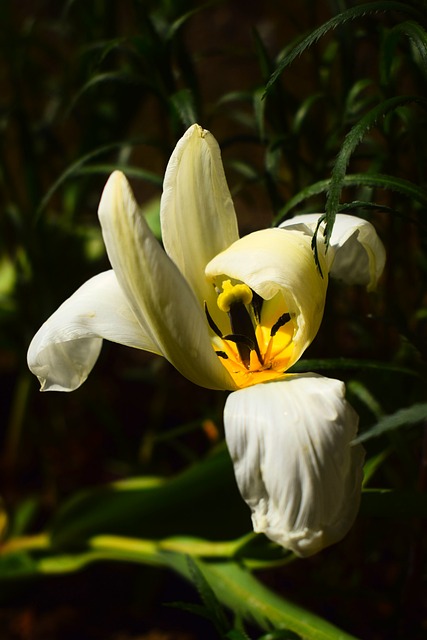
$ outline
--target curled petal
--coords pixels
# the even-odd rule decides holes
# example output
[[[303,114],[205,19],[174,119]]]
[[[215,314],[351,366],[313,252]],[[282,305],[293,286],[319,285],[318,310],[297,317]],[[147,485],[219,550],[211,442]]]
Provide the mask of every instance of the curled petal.
[[[324,256],[321,249],[319,255],[323,278],[316,266],[311,245],[311,236],[299,231],[274,228],[255,232],[242,238],[214,258],[206,267],[206,274],[209,279],[219,283],[227,277],[244,282],[265,300],[271,300],[278,292],[282,294],[288,311],[297,326],[293,339],[295,346],[289,367],[296,362],[314,338],[319,328],[323,314],[327,285],[327,270]]]
[[[79,387],[86,379],[97,359],[102,345],[103,338],[129,346],[158,353],[158,348],[147,332],[136,319],[118,283],[113,271],[107,271],[96,276],[85,283],[69,298],[56,311],[42,326],[34,337],[30,345],[27,356],[29,368],[38,378],[41,384],[41,390],[72,391]]]
[[[204,277],[205,266],[215,255],[223,250],[239,237],[235,211],[224,173],[219,146],[210,132],[195,124],[189,128],[177,144],[168,164],[165,176],[161,207],[162,238],[166,251],[189,283],[202,305],[205,300],[210,308],[214,309],[215,293]]]
[[[329,246],[332,251],[328,251],[329,263],[329,272],[332,277],[342,280],[348,284],[358,284],[365,285],[369,291],[374,290],[385,266],[385,249],[372,224],[366,220],[346,214],[337,214]],[[321,214],[305,214],[296,216],[284,222],[279,226],[289,229],[309,230],[313,234]]]
[[[204,310],[176,266],[157,241],[140,212],[125,176],[117,170],[110,177],[104,189],[99,207],[99,216],[107,252],[118,281],[138,321],[148,329],[150,336],[162,355],[186,377],[200,386],[216,389],[234,389],[235,385],[213,350]]]
[[[357,432],[358,416],[344,398],[345,387],[342,382],[313,374],[286,377],[283,381],[264,383],[233,392],[227,399],[224,414],[226,439],[234,465],[236,480],[242,496],[251,509],[254,530],[265,534],[272,540],[301,556],[308,556],[343,538],[350,528],[357,514],[360,498],[364,452],[360,445],[350,445]]]

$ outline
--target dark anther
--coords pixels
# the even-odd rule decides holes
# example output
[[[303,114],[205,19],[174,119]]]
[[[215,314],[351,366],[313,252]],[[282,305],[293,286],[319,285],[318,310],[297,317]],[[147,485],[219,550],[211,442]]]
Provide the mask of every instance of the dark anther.
[[[224,359],[228,359],[228,355],[223,351],[215,351],[216,355]]]
[[[291,317],[289,313],[283,313],[285,314],[281,315],[274,325],[272,326],[270,334],[271,337],[274,337],[278,330],[283,326],[288,323],[291,319]]]
[[[255,318],[257,323],[260,324],[261,318],[261,313],[262,305],[264,301],[262,297],[258,294],[252,290],[253,297],[251,302]]]
[[[204,306],[205,312],[210,328],[221,338],[223,337],[221,332],[212,318],[208,310],[207,304],[205,301]]]

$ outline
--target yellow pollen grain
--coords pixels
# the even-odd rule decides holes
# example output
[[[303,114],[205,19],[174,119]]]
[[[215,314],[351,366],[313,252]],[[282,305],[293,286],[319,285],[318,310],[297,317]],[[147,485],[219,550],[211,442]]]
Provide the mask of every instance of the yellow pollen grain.
[[[218,295],[217,304],[220,310],[227,313],[229,312],[232,305],[238,302],[245,304],[249,304],[252,300],[253,295],[249,286],[245,284],[239,284],[233,285],[230,280],[225,280],[222,284],[223,291]]]

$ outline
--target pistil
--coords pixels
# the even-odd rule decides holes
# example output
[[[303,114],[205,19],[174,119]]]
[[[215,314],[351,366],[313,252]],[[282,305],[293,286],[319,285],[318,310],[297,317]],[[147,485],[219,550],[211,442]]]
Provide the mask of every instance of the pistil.
[[[251,369],[251,352],[254,350],[261,365],[263,364],[263,360],[257,340],[254,325],[248,307],[252,303],[253,297],[253,292],[247,285],[243,284],[233,285],[229,279],[222,283],[222,291],[218,296],[217,303],[219,308],[228,314],[231,328],[231,334],[223,337],[224,340],[229,340],[235,343],[241,360],[244,365],[247,369]]]

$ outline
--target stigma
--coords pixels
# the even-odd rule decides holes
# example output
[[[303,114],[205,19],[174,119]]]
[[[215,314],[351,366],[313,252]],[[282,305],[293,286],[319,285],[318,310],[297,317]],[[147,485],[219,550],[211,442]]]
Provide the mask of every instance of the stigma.
[[[228,313],[233,305],[240,303],[246,305],[251,303],[253,296],[252,290],[244,283],[232,285],[231,280],[225,280],[222,284],[222,292],[218,294],[217,304],[220,310]]]

